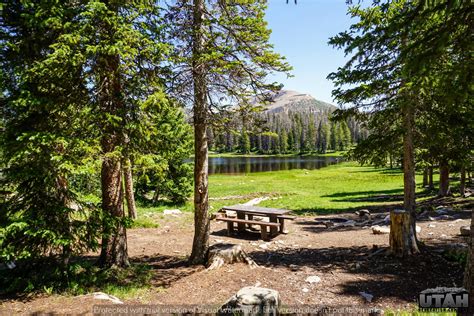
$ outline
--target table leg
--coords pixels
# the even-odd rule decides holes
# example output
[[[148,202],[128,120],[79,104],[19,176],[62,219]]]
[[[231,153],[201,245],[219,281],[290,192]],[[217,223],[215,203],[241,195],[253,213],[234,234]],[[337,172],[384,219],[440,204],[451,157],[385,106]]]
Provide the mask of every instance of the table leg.
[[[276,236],[278,232],[278,228],[276,227],[270,227],[270,236]],[[270,218],[270,222],[276,223],[278,222],[277,215],[270,215],[269,220]]]
[[[241,232],[239,231],[243,231],[245,230],[245,226],[247,226],[243,223],[238,223],[238,231]],[[245,213],[237,212],[237,217],[238,219],[242,219],[245,220]]]
[[[251,214],[247,214],[248,221],[249,220],[253,220],[253,215]],[[252,225],[251,224],[247,224],[247,227],[250,229],[252,229]]]
[[[233,231],[234,226],[233,223],[234,222],[227,222],[227,231],[229,236],[231,236]]]
[[[280,227],[280,233],[285,234],[289,233],[288,232],[285,228],[285,222],[283,218],[279,218],[278,221],[279,219]]]
[[[265,241],[268,241],[269,240],[267,232],[267,227],[263,225],[261,225],[261,239]]]

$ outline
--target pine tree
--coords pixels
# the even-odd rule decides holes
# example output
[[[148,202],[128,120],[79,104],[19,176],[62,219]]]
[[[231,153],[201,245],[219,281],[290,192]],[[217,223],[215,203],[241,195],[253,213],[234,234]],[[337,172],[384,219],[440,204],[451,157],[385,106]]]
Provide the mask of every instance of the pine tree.
[[[338,138],[337,127],[335,122],[331,120],[330,123],[330,139],[329,146],[333,151],[337,150]]]
[[[3,89],[2,104],[2,120],[5,130],[1,135],[2,161],[5,165],[3,184],[14,193],[6,202],[0,218],[0,257],[6,261],[45,256],[60,257],[63,264],[67,265],[72,255],[96,249],[100,226],[99,213],[74,191],[71,180],[79,174],[89,172],[93,167],[93,157],[98,145],[96,139],[89,137],[87,120],[89,109],[87,101],[87,86],[80,80],[81,66],[68,52],[57,45],[63,39],[76,40],[68,34],[72,31],[69,22],[79,14],[80,7],[73,3],[63,2],[52,4],[48,1],[9,1],[2,4],[3,10],[0,28],[2,43],[0,62],[2,67],[1,84]]]
[[[269,71],[288,71],[289,67],[278,54],[274,53],[269,42],[270,33],[263,19],[267,2],[255,0],[231,3],[224,1],[194,0],[193,1],[179,0],[168,8],[167,20],[168,19],[170,43],[176,47],[173,61],[179,69],[185,69],[175,75],[174,89],[176,97],[184,97],[187,104],[192,102],[195,145],[194,186],[195,231],[190,262],[194,264],[205,263],[209,240],[208,189],[208,174],[207,165],[208,153],[206,133],[209,118],[208,107],[217,105],[224,97],[240,104],[247,104],[252,91],[260,91],[264,97],[269,91],[279,89],[274,85],[269,85],[264,81]]]
[[[288,142],[288,135],[285,129],[282,129],[280,133],[280,145],[279,150],[281,154],[284,154],[288,152],[289,145]]]

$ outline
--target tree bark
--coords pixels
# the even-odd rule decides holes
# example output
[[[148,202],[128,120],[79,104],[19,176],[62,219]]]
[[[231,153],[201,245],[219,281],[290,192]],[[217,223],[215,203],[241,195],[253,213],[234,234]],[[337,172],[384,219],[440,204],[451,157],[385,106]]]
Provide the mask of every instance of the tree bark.
[[[466,177],[466,172],[464,164],[461,168],[460,175],[460,188],[459,188],[461,196],[464,197],[465,197],[465,193]]]
[[[107,267],[114,265],[122,267],[129,265],[128,257],[126,228],[123,222],[125,215],[123,201],[124,189],[123,189],[121,160],[119,148],[124,146],[125,141],[121,127],[104,119],[102,129],[101,147],[103,156],[101,175],[102,199],[102,207],[104,214],[103,233],[100,258],[98,263],[102,266]],[[100,89],[98,92],[98,98],[101,112],[116,116],[124,116],[123,94],[119,72],[120,58],[118,55],[109,55],[105,54],[98,57],[97,67],[100,72]],[[109,25],[104,25],[102,31],[110,36],[113,34]],[[118,8],[110,6],[110,9],[118,11]]]
[[[209,230],[210,221],[208,213],[208,159],[207,128],[208,111],[206,95],[207,95],[206,72],[205,65],[202,58],[204,47],[203,26],[204,4],[204,0],[193,0],[193,56],[192,71],[194,87],[194,122],[195,142],[194,147],[195,151],[194,178],[194,234],[192,252],[189,260],[191,264],[206,264],[208,248],[209,248]]]
[[[404,151],[403,156],[404,182],[404,210],[408,213],[409,227],[411,229],[394,228],[393,232],[400,230],[404,234],[401,238],[405,241],[402,245],[408,248],[402,250],[403,255],[417,253],[419,252],[416,235],[416,203],[415,190],[416,186],[415,179],[415,163],[413,137],[415,124],[414,109],[410,104],[405,103],[402,108],[404,133],[403,138],[403,147]],[[392,240],[392,229],[391,231],[390,237]],[[400,250],[396,250],[398,254]]]
[[[423,188],[426,188],[428,185],[428,167],[425,167],[423,173]]]
[[[133,219],[136,219],[137,217],[136,205],[135,201],[133,185],[133,177],[132,172],[131,163],[130,159],[125,159],[123,165],[124,182],[125,188],[125,197],[127,202],[128,216]]]
[[[389,237],[390,245],[390,251],[394,256],[402,257],[413,254],[419,252],[416,244],[416,238],[414,235],[416,231],[412,229],[411,222],[411,218],[410,213],[404,210],[395,210],[390,212],[390,239]]]
[[[433,166],[429,166],[428,175],[428,187],[430,190],[434,189],[433,176]]]
[[[120,159],[116,157],[109,157],[105,156],[103,159],[101,176],[102,192],[102,208],[106,215],[104,224],[105,228],[102,240],[101,252],[99,262],[101,266],[109,267],[115,265],[120,267],[129,265],[128,256],[126,230],[121,219],[124,217],[123,198],[123,188],[121,176],[121,166]],[[102,142],[106,150],[110,150],[113,143],[114,136],[108,136],[106,135]]]
[[[439,193],[438,195],[442,197],[447,196],[450,194],[449,180],[449,166],[446,160],[440,162],[440,176]]]

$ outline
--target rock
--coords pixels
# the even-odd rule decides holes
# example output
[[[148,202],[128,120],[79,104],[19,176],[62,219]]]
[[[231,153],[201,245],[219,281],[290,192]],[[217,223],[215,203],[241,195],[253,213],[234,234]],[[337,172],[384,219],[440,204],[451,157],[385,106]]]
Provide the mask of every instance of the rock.
[[[264,249],[266,249],[264,250],[268,249],[268,244],[264,243],[265,244],[261,244],[260,243],[259,248]]]
[[[442,208],[438,208],[434,211],[439,215],[447,215],[450,210],[451,212],[451,209],[446,209],[448,208],[440,207]]]
[[[390,232],[390,227],[386,226],[380,226],[376,225],[371,227],[373,234],[389,234]]]
[[[254,286],[255,287],[260,287],[261,286],[261,282],[257,281]]]
[[[433,232],[429,232],[429,233],[427,234],[431,236],[435,234]]]
[[[178,209],[171,209],[169,210],[164,210],[163,213],[165,215],[178,215],[183,213]]]
[[[115,304],[123,304],[123,302],[116,297],[102,292],[95,292],[91,294],[94,299],[105,300],[107,300]]]
[[[460,232],[462,236],[470,236],[470,226],[461,226],[460,228]]]
[[[416,229],[416,233],[420,233],[421,231],[421,227],[417,225],[416,224],[415,231]]]
[[[219,314],[224,314],[231,315],[235,313],[237,309],[242,312],[237,314],[248,315],[277,315],[280,304],[280,299],[278,291],[272,289],[249,286],[251,287],[245,287],[241,289],[224,304],[219,310]]]
[[[289,267],[290,270],[293,271],[297,271],[301,268],[299,266],[294,264],[290,264]]]
[[[16,268],[16,264],[12,261],[8,262],[6,262],[6,265],[10,270]]]
[[[355,214],[359,216],[361,218],[365,220],[367,220],[371,219],[371,215],[370,211],[366,209],[361,209],[363,210],[356,211]]]
[[[428,224],[427,228],[428,227],[429,228],[433,228],[437,226],[433,224]]]
[[[309,291],[309,289],[308,288],[304,288],[301,290],[305,293],[308,293]]]
[[[457,219],[453,221],[456,223],[459,222],[464,222],[464,220],[462,219]]]
[[[371,303],[374,296],[371,294],[364,292],[359,292],[359,294],[363,297],[364,297],[365,300],[370,303],[370,301]]]
[[[311,284],[313,283],[317,283],[321,282],[321,278],[318,276],[312,275],[314,276],[311,276],[307,277],[305,281]]]

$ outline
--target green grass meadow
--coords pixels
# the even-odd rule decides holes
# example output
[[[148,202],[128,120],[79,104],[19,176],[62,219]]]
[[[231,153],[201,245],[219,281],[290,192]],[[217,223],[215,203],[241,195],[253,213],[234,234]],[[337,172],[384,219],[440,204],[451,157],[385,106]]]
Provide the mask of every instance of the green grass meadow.
[[[377,206],[401,203],[403,191],[403,175],[401,169],[377,168],[366,166],[361,166],[354,162],[346,162],[315,170],[292,170],[230,175],[226,174],[210,175],[209,180],[209,192],[211,212],[218,211],[222,206],[243,203],[257,197],[270,196],[271,200],[262,201],[259,206],[291,209],[298,214],[310,213],[315,214],[325,214],[351,211],[363,207]],[[156,207],[139,207],[139,215],[143,215],[140,223],[136,223],[137,226],[146,227],[152,227],[153,223],[145,219],[167,208],[178,208],[184,211],[192,211],[193,207],[191,198],[186,204],[180,206],[172,205],[163,205]],[[417,175],[417,184],[421,183],[421,175]],[[419,184],[416,188],[421,194],[423,190]]]

